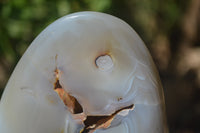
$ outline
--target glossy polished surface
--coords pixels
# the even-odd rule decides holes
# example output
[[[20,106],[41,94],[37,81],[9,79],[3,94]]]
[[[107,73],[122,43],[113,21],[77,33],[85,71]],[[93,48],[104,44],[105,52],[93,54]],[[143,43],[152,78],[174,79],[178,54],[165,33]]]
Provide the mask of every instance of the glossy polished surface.
[[[165,126],[164,100],[161,83],[153,62],[150,55],[143,42],[131,27],[123,21],[110,15],[94,12],[79,12],[61,18],[50,25],[34,40],[21,59],[15,69],[6,87],[0,103],[0,132],[9,133],[78,133],[84,126],[81,120],[74,117],[55,91],[55,70],[59,69],[59,82],[65,92],[69,93],[72,96],[79,102],[83,109],[83,114],[87,116],[97,116],[110,115],[122,108],[130,105],[134,105],[134,110],[123,111],[116,115],[109,128],[102,129],[98,129],[94,132],[101,133],[164,133],[168,131]]]

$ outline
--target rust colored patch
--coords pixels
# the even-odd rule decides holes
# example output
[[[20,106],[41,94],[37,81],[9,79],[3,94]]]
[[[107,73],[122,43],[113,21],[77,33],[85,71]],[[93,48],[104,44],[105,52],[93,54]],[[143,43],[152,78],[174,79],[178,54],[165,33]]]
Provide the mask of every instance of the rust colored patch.
[[[61,133],[64,133],[64,129],[63,130],[62,128]]]
[[[63,89],[59,81],[59,71],[56,67],[55,74],[56,78],[56,82],[54,84],[54,89],[56,93],[57,91],[57,95],[58,94],[60,98],[63,102],[68,108],[69,111],[73,114],[78,114],[83,112],[82,106],[79,103],[76,99],[76,98],[72,96]]]
[[[134,105],[132,103],[132,105],[122,108],[118,110],[114,113],[108,116],[87,116],[87,118],[84,122],[85,127],[79,132],[81,133],[92,133],[94,130],[102,128],[108,128],[110,125],[115,116],[120,112],[127,109],[133,109]]]
[[[100,49],[97,51],[95,56],[94,57],[93,64],[94,62],[95,67],[99,68],[98,67],[96,63],[96,61],[99,57],[107,55],[111,57],[112,60],[113,58],[113,51],[112,53],[113,49],[113,40],[114,38],[113,37],[109,35],[109,39],[105,41],[107,42],[104,42],[107,44],[103,47],[105,48]]]
[[[120,101],[124,98],[120,97],[116,100]]]

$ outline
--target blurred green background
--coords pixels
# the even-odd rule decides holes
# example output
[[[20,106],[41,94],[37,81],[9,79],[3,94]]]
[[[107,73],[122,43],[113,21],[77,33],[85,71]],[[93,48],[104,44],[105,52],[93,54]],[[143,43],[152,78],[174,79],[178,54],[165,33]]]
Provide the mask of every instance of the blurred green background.
[[[165,95],[168,124],[171,133],[200,133],[200,127],[200,55],[200,0],[161,0],[91,0],[0,0],[0,96],[16,64],[26,49],[36,36],[48,25],[58,18],[73,12],[90,10],[104,12],[118,17],[122,19],[132,26],[144,41],[151,53],[159,71],[164,88]]]

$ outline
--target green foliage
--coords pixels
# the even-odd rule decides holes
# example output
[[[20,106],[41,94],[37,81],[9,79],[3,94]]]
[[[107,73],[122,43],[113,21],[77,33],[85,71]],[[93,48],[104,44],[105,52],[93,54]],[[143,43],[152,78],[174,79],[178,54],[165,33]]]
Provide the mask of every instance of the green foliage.
[[[73,12],[87,10],[100,11],[104,11],[105,8],[109,8],[110,0],[100,0],[102,1],[96,0],[55,0],[57,1],[49,0],[14,0],[6,1],[6,0],[0,3],[0,37],[1,41],[0,46],[0,56],[12,63],[15,63],[18,59],[23,53],[26,48],[30,43],[45,27],[51,23],[56,19],[60,17]]]

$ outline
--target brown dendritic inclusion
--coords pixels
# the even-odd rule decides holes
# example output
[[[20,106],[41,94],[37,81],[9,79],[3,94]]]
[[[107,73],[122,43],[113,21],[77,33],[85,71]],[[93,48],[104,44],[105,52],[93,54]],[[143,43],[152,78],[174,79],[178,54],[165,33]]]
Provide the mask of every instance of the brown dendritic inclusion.
[[[93,133],[89,131],[93,131],[97,129],[104,128],[108,128],[110,125],[115,116],[120,112],[124,110],[128,110],[126,109],[130,110],[133,109],[134,105],[132,103],[132,105],[122,108],[118,110],[112,114],[107,116],[87,116],[87,118],[84,122],[85,127],[83,128],[85,129],[81,129],[83,130],[79,132],[82,133]]]
[[[124,110],[129,110],[133,109],[134,105],[133,104],[129,106],[125,107],[122,108],[118,110],[112,114],[111,115],[97,116],[85,116],[87,115],[83,114],[83,109],[82,107],[75,97],[72,96],[67,92],[63,89],[59,81],[59,75],[60,77],[59,71],[60,70],[56,68],[55,71],[56,80],[54,84],[54,91],[57,92],[57,93],[69,111],[76,117],[77,114],[77,118],[81,120],[84,125],[84,128],[79,132],[82,133],[92,133],[97,129],[104,128],[108,128],[110,125],[115,116],[120,112]],[[84,115],[79,115],[85,118],[79,118],[78,114],[82,114]]]
[[[68,108],[71,113],[74,114],[78,114],[83,112],[83,109],[75,97],[72,96],[63,89],[59,81],[59,71],[56,67],[55,73],[56,77],[56,81],[54,85],[54,90],[56,91],[60,98],[63,102]]]

